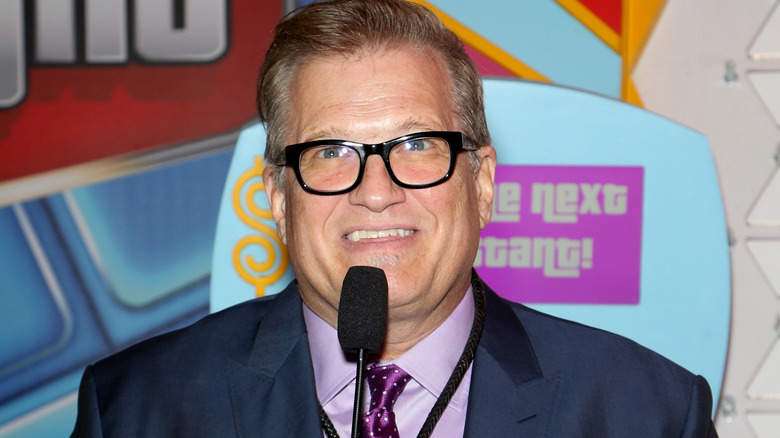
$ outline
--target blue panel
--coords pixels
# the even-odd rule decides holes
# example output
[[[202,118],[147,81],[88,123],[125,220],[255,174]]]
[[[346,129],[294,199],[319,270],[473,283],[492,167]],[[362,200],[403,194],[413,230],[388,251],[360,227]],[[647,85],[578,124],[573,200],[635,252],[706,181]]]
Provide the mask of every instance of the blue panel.
[[[129,307],[142,307],[147,306],[171,293],[206,277],[209,273],[216,215],[223,186],[216,181],[224,181],[231,154],[224,153],[210,158],[181,163],[160,169],[74,190],[72,212],[83,222],[82,237],[94,244],[91,255],[118,302]]]
[[[52,196],[48,202],[80,275],[98,312],[113,345],[121,346],[170,328],[180,320],[205,314],[208,301],[210,267],[217,208],[232,152],[224,152],[115,180],[74,190],[70,194]]]
[[[29,391],[5,404],[0,407],[0,438],[33,437],[64,437],[69,435],[75,423],[76,413],[76,395],[83,370],[78,371],[68,374],[51,382],[40,388]]]
[[[0,433],[0,438],[64,437],[69,435],[73,430],[74,425],[77,414],[77,402],[75,398],[71,398],[65,403],[58,403],[42,408],[41,416],[35,418],[35,421],[27,422],[20,424],[18,428],[14,428],[6,433]]]
[[[25,351],[24,343],[45,336],[57,339],[56,348],[51,348],[43,354],[38,351],[27,351],[15,367],[6,370],[6,374],[0,376],[0,403],[57,376],[80,368],[88,361],[105,353],[107,348],[102,332],[85,298],[84,291],[62,246],[57,230],[53,227],[44,203],[40,201],[33,201],[18,207],[17,224],[27,223],[27,248],[16,247],[14,255],[27,263],[31,261],[25,254],[37,247],[39,251],[34,260],[36,268],[24,268],[14,262],[21,270],[3,275],[3,301],[8,300],[9,307],[3,306],[4,311],[15,309],[27,316],[35,315],[35,306],[39,306],[43,314],[52,313],[52,305],[55,309],[54,326],[44,321],[35,320],[38,327],[18,332],[12,327],[11,334],[16,337],[16,344],[9,347],[9,351]],[[30,283],[29,275],[40,277],[45,271],[48,281],[40,280]],[[8,222],[7,209],[3,215],[10,230],[20,230]],[[38,299],[45,294],[51,297],[51,301]],[[31,284],[43,289],[26,289]],[[16,238],[16,245],[23,244]]]
[[[80,375],[86,364],[148,336],[190,324],[207,313],[209,272],[218,204],[232,152],[228,151],[78,190],[79,195],[55,195],[43,200],[30,202],[19,208],[31,234],[40,243],[41,255],[36,258],[11,206],[0,211],[0,289],[0,318],[12,328],[0,333],[0,370],[16,367],[0,377],[0,423],[5,434],[1,438],[21,436],[65,436],[72,427],[75,416],[75,393]],[[156,286],[156,295],[122,295],[113,288],[122,281],[123,293],[132,293],[137,284]],[[49,282],[42,277],[41,257],[48,261]],[[55,300],[50,290],[52,281],[61,289],[61,300]],[[102,269],[106,260],[119,265],[118,269]],[[107,259],[94,256],[108,254]]]
[[[0,254],[0,292],[0,321],[3,321],[3,330],[0,330],[0,379],[35,359],[43,359],[62,347],[62,341],[65,331],[66,319],[70,320],[69,310],[57,306],[54,293],[47,284],[40,267],[22,231],[22,227],[11,206],[0,210],[0,246],[3,250]]]

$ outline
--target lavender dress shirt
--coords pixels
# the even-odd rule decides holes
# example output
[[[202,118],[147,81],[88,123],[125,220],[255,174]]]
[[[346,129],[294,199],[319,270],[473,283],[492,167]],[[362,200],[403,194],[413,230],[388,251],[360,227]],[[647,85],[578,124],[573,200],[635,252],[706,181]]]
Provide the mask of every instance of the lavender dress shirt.
[[[473,293],[470,288],[452,314],[439,327],[404,354],[392,361],[413,377],[394,406],[400,437],[416,437],[434,404],[444,388],[461,354],[470,332],[474,313]],[[336,330],[313,312],[304,303],[303,310],[308,335],[318,398],[342,438],[351,436],[352,411],[354,402],[356,362],[347,360],[340,346]],[[469,388],[472,371],[470,367],[434,430],[431,438],[448,438],[464,435]],[[370,399],[364,397],[364,413]]]

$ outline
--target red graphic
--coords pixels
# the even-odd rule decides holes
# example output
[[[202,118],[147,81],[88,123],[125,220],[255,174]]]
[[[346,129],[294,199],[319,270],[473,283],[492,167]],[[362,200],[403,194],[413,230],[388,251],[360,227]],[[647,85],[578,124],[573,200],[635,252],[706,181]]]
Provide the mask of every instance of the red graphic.
[[[580,2],[603,21],[607,25],[615,31],[618,35],[622,35],[621,28],[622,0],[580,0]]]
[[[15,107],[0,111],[0,177],[2,181],[123,154],[164,147],[210,136],[235,129],[253,118],[255,113],[254,94],[257,72],[272,35],[272,29],[281,17],[281,2],[277,0],[234,0],[229,3],[228,47],[224,56],[209,64],[141,64],[131,61],[125,66],[27,66],[26,98]]]

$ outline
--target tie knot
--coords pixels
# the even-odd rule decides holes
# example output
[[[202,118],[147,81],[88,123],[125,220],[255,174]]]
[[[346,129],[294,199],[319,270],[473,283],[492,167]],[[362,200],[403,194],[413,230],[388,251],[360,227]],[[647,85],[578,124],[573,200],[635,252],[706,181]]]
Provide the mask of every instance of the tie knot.
[[[381,407],[391,410],[397,399],[397,398],[404,389],[410,377],[407,373],[398,366],[390,364],[391,365],[373,365],[367,371],[371,402],[369,409],[373,409]]]

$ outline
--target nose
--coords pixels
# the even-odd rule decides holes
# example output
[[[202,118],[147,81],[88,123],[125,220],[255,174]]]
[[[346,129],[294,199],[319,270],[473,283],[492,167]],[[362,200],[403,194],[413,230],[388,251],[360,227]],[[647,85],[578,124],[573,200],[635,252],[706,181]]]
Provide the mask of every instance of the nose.
[[[349,193],[349,199],[352,204],[365,206],[372,211],[381,212],[390,205],[405,201],[405,194],[404,189],[398,186],[393,182],[381,157],[374,155],[368,157],[362,179],[359,185]]]

